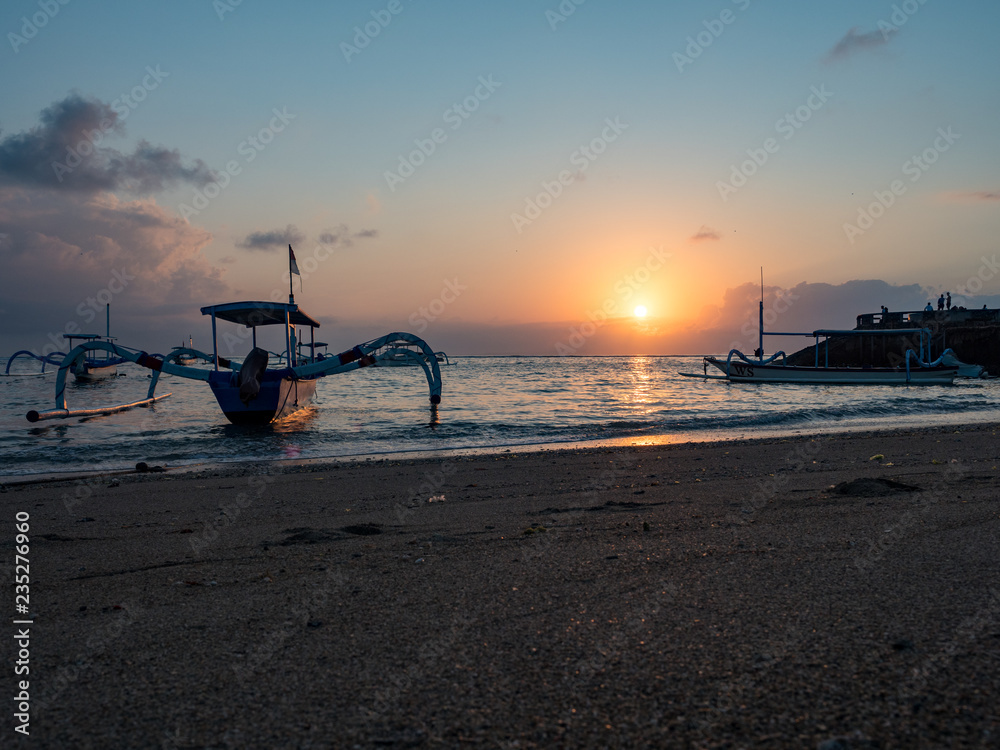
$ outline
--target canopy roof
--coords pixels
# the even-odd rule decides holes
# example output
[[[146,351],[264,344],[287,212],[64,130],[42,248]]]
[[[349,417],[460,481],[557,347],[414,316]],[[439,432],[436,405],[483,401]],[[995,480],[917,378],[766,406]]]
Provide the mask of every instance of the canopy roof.
[[[289,322],[297,326],[308,326],[317,329],[321,324],[306,313],[300,310],[296,304],[265,301],[244,301],[203,307],[201,311],[203,315],[211,315],[217,318],[245,326],[249,328],[265,325],[284,325],[287,311]]]

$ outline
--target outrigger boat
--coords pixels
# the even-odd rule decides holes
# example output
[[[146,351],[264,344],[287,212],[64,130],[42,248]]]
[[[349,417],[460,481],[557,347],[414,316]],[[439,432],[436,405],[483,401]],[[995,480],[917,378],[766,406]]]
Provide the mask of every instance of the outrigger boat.
[[[199,359],[198,353],[193,346],[193,336],[189,336],[189,340],[187,345],[172,348],[173,359],[177,364],[187,366],[196,363]]]
[[[810,332],[765,332],[763,320],[763,280],[761,280],[761,298],[759,312],[759,345],[754,358],[748,357],[737,349],[733,348],[725,359],[709,356],[703,358],[703,374],[678,372],[685,377],[756,383],[789,383],[823,385],[863,384],[868,385],[933,385],[952,384],[958,373],[960,364],[951,349],[947,349],[935,361],[929,361],[931,342],[931,331],[925,328],[895,329],[884,331],[822,329]],[[916,335],[919,340],[919,352],[907,348],[903,356],[903,365],[898,367],[829,367],[829,338],[860,335]],[[815,360],[813,366],[787,365],[784,350],[764,358],[764,335],[779,336],[806,336],[815,338]],[[819,361],[821,336],[825,345],[825,362],[821,365]],[[720,374],[710,374],[708,368],[711,364]]]
[[[414,366],[418,363],[403,355],[397,355],[378,362],[378,366],[387,367]],[[433,354],[440,366],[449,366],[453,364],[449,359],[446,353],[442,351],[438,351]]]
[[[68,365],[77,382],[88,383],[99,381],[118,376],[117,366],[127,361],[120,357],[112,357],[104,347],[93,345],[99,342],[113,343],[114,337],[110,337],[110,304],[106,308],[106,333],[103,337],[98,334],[63,334],[63,338],[67,340],[69,349],[74,351],[74,341],[84,342],[75,349],[84,349]],[[19,357],[23,356],[35,359],[42,363],[41,374],[45,373],[45,364],[62,366],[66,361],[67,354],[57,352],[46,355],[38,355],[28,350],[22,350],[13,354],[8,360],[4,375],[9,375],[12,364]],[[104,350],[103,356],[96,356],[96,352]]]
[[[353,347],[335,355],[318,355],[313,333],[321,324],[298,307],[290,287],[289,302],[247,301],[201,307],[202,314],[211,316],[213,349],[211,354],[187,348],[175,349],[166,358],[104,341],[95,341],[77,347],[67,354],[59,368],[56,380],[55,409],[47,412],[30,411],[26,416],[29,422],[51,419],[112,413],[139,406],[147,406],[172,394],[154,395],[160,373],[207,382],[226,417],[235,424],[263,424],[280,419],[308,405],[314,398],[318,378],[348,372],[402,356],[422,368],[428,382],[432,413],[441,401],[442,385],[438,362],[431,347],[421,338],[406,332],[391,333]],[[87,410],[69,410],[66,403],[65,382],[70,365],[89,348],[101,349],[152,371],[147,398],[137,402]],[[241,363],[219,356],[217,321],[228,321],[244,327],[244,338],[250,337],[253,348]],[[285,342],[284,367],[268,368],[270,353],[257,345],[257,327],[284,326]],[[213,364],[211,369],[181,365],[176,361],[186,354],[191,354]],[[313,343],[301,347],[297,345],[296,327],[309,327]],[[290,270],[295,273],[294,258],[290,249]],[[306,347],[310,353],[304,357],[299,353]]]
[[[89,383],[118,376],[117,366],[126,360],[118,357],[112,357],[107,353],[101,357],[94,356],[99,348],[87,348],[84,357],[79,357],[72,363],[71,370],[77,382]],[[76,340],[84,342],[83,347],[91,342],[114,341],[112,337],[103,338],[95,334],[80,334],[76,335],[64,334],[64,338],[68,339],[68,347],[72,350]]]
[[[681,376],[708,379],[727,380],[733,382],[817,384],[838,385],[862,384],[873,385],[933,385],[952,384],[958,372],[958,367],[943,365],[941,358],[929,363],[921,360],[913,350],[906,350],[904,367],[853,367],[801,366],[784,364],[785,353],[780,351],[768,358],[750,359],[734,348],[725,359],[710,356],[703,359],[704,374],[680,372]],[[794,334],[810,336],[847,335],[844,331],[834,332],[820,330],[809,333]],[[722,374],[708,374],[708,365],[715,367]]]

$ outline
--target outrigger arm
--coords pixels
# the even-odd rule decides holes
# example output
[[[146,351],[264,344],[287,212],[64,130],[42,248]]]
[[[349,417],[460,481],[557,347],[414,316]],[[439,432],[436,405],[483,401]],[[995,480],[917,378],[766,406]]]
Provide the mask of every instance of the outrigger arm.
[[[425,374],[429,387],[431,404],[435,405],[441,402],[442,383],[439,366],[434,352],[426,342],[416,335],[404,332],[394,332],[361,344],[341,353],[307,365],[291,368],[297,376],[306,377],[314,376],[319,377],[345,372],[375,364],[378,360],[389,359],[394,355],[402,354],[421,366]]]
[[[45,373],[45,364],[58,366],[61,360],[64,355],[59,352],[52,353],[47,355],[38,355],[28,350],[20,350],[12,355],[8,360],[4,374],[9,376],[11,366],[16,359],[23,355],[30,357],[42,363],[41,373]]]
[[[47,412],[29,411],[26,416],[29,423],[51,419],[110,414],[141,406],[147,406],[172,394],[154,395],[160,371],[193,379],[207,380],[208,371],[197,368],[185,367],[165,362],[142,351],[136,352],[111,342],[96,341],[75,347],[63,359],[56,374],[55,395],[55,409]],[[146,399],[130,403],[84,410],[69,410],[66,401],[66,379],[74,365],[85,357],[87,351],[105,350],[124,360],[129,361],[148,367],[153,370]]]

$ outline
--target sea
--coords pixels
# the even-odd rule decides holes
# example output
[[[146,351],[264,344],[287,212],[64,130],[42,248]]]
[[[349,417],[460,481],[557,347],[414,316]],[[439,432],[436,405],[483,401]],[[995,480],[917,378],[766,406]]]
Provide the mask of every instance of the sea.
[[[442,367],[443,402],[432,412],[424,373],[419,367],[366,368],[320,380],[313,405],[279,422],[255,427],[229,425],[205,382],[163,375],[155,392],[172,395],[151,406],[109,415],[28,423],[26,412],[54,409],[55,374],[38,375],[39,363],[17,359],[10,376],[0,376],[0,479],[134,469],[138,462],[178,469],[235,462],[290,462],[322,459],[353,460],[448,455],[458,452],[516,452],[563,447],[648,445],[989,422],[1000,421],[1000,379],[958,380],[952,386],[831,386],[731,383],[680,377],[679,372],[702,372],[702,357],[640,356],[604,357],[503,357],[452,357],[453,364]],[[149,385],[148,370],[129,364],[119,367],[122,376],[94,384],[68,384],[67,398],[69,409],[87,409],[145,399]]]

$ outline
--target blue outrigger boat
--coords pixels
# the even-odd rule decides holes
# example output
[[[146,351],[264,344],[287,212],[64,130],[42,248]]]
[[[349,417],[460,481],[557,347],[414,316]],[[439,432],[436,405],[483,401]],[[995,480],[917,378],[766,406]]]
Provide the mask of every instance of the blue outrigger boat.
[[[289,302],[247,301],[201,307],[202,314],[211,316],[213,349],[210,354],[187,347],[175,348],[165,357],[103,341],[90,341],[73,349],[64,357],[56,376],[55,409],[47,412],[29,411],[26,416],[30,422],[52,419],[112,413],[139,406],[147,406],[172,394],[155,395],[155,390],[161,373],[207,382],[225,416],[234,424],[265,424],[284,417],[308,405],[313,399],[320,378],[403,358],[422,368],[429,386],[431,408],[435,411],[441,400],[442,385],[438,360],[430,346],[416,335],[403,332],[390,333],[333,355],[316,352],[326,344],[315,343],[314,332],[321,324],[299,308],[290,289]],[[86,410],[69,410],[66,401],[66,378],[74,363],[89,350],[102,349],[125,361],[131,361],[152,371],[146,399],[131,403]],[[219,355],[217,321],[230,322],[244,327],[243,338],[250,338],[253,348],[241,363]],[[257,329],[261,326],[284,326],[286,352],[278,357],[278,367],[269,368],[270,353],[257,345]],[[212,368],[186,366],[178,363],[192,357],[211,363]],[[296,330],[301,327],[309,328],[311,344],[299,344]]]

